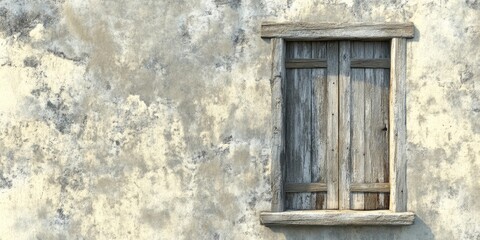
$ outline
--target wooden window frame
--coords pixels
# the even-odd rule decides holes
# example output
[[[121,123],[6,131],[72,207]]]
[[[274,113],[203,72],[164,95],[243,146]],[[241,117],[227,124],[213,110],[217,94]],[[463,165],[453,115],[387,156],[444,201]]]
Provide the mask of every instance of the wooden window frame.
[[[272,199],[271,212],[260,212],[260,222],[265,225],[412,225],[414,220],[414,213],[407,211],[406,166],[406,49],[407,38],[414,37],[414,28],[413,23],[351,23],[347,24],[329,23],[278,23],[266,22],[261,24],[261,38],[271,38],[272,52],[272,73],[271,77],[272,99],[273,133],[272,140],[271,177]],[[390,199],[389,210],[365,210],[361,211],[349,210],[315,210],[285,211],[285,191],[284,187],[285,169],[285,88],[286,70],[285,61],[286,41],[304,41],[306,40],[391,40],[391,44],[389,108],[389,127],[388,131],[389,143]]]

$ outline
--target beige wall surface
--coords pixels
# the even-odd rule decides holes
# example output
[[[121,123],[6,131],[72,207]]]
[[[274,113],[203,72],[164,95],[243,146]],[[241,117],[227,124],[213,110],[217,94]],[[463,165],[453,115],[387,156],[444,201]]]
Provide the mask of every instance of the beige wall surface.
[[[480,239],[480,88],[480,0],[307,0],[205,0],[201,1],[171,0],[2,0],[0,7],[0,239],[361,239]],[[260,38],[260,22],[268,21],[351,22],[414,22],[415,38],[408,41],[407,100],[408,209],[416,213],[415,225],[406,227],[284,227],[268,228],[259,224],[259,212],[270,209],[271,100],[270,77],[270,40]]]

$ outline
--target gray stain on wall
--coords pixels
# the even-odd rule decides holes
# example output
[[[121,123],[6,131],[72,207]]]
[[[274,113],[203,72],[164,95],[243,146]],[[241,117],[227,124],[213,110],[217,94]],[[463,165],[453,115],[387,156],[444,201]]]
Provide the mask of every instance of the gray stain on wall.
[[[4,176],[3,177],[3,172],[0,171],[0,188],[11,188],[12,186],[12,181]]]

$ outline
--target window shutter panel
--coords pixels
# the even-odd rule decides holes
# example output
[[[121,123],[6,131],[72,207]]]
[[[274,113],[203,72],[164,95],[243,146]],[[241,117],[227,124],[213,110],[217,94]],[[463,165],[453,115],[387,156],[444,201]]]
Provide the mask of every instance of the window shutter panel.
[[[327,42],[287,42],[286,61],[287,72],[286,77],[286,181],[285,188],[286,192],[286,209],[326,209],[327,205],[327,182],[327,118],[328,114],[327,87],[327,72],[326,68],[327,48]]]
[[[285,188],[286,196],[285,205],[286,209],[388,209],[389,196],[388,141],[387,131],[388,127],[389,67],[389,42],[330,41],[328,42],[287,42],[286,53],[285,110]]]
[[[287,141],[286,150],[286,167],[287,165],[286,179],[287,183],[311,183],[312,141],[311,133],[312,125],[312,111],[311,107],[312,97],[312,88],[311,69],[302,68],[300,69],[291,69],[287,70],[286,115],[286,137]],[[311,209],[311,201],[312,193],[303,193],[287,193],[286,198],[286,206],[290,209]],[[303,59],[307,58],[311,58],[311,42],[294,42],[287,46],[287,58]]]
[[[382,61],[375,61],[375,59],[389,59],[389,42],[362,42],[352,41],[352,58],[357,63],[361,63],[362,68],[352,68],[352,98],[351,121],[352,151],[351,164],[352,182],[351,186],[352,196],[351,209],[364,209],[368,210],[377,209],[388,209],[389,196],[387,183],[389,178],[388,171],[388,139],[387,135],[388,123],[389,73],[388,66],[376,64]]]

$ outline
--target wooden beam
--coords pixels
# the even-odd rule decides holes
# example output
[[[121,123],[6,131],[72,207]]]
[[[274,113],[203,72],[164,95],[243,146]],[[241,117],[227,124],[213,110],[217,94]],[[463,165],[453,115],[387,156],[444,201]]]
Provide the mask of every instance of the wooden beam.
[[[406,153],[406,38],[393,38],[391,44],[391,63],[389,109],[389,152],[390,174],[390,182],[392,187],[390,195],[390,211],[403,212],[407,210],[406,171],[407,164]]]
[[[285,64],[287,69],[300,68],[326,68],[327,66],[327,60],[325,59],[287,59]]]
[[[354,68],[380,68],[389,69],[390,67],[390,59],[351,59],[351,67]]]
[[[340,211],[324,210],[309,210],[305,211],[290,211],[273,213],[275,212],[260,212],[260,220],[263,225],[324,225],[328,226],[337,225],[409,225],[413,224],[415,216],[410,212],[403,212],[399,213],[386,210],[368,211],[356,211],[344,210]]]
[[[284,188],[285,192],[326,192],[327,190],[327,184],[325,183],[287,183]]]
[[[314,23],[292,22],[264,22],[261,26],[261,37],[274,37],[283,38],[287,40],[319,40],[342,39],[385,39],[401,37],[404,38],[412,38],[414,35],[414,28],[413,23]]]
[[[352,183],[350,188],[351,192],[374,192],[378,193],[383,192],[387,193],[390,192],[390,184],[388,183]]]
[[[272,62],[271,85],[272,94],[271,99],[272,114],[273,118],[272,125],[272,146],[271,173],[272,203],[271,208],[272,212],[279,212],[284,211],[285,197],[285,193],[283,188],[284,184],[285,172],[284,166],[285,162],[285,131],[284,127],[285,111],[285,101],[284,97],[285,85],[285,67],[284,62],[286,45],[284,40],[280,38],[274,38],[272,41]]]

